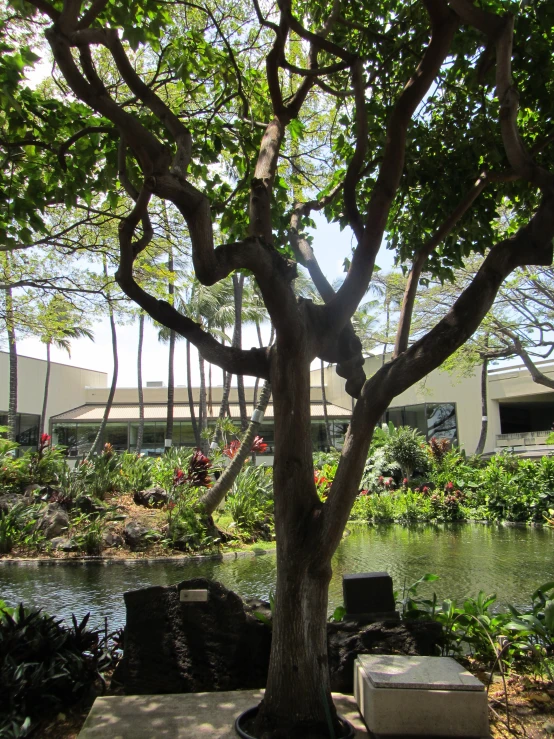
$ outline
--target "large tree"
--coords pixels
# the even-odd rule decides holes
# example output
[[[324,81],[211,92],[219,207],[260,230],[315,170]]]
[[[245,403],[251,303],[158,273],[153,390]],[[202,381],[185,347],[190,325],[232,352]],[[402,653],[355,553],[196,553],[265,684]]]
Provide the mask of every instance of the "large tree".
[[[95,153],[95,171],[116,173],[113,140],[118,140],[135,190],[119,228],[120,258],[117,279],[123,291],[156,320],[190,340],[205,359],[236,375],[249,375],[271,381],[275,423],[274,479],[277,573],[271,659],[266,691],[255,725],[258,737],[328,737],[327,716],[332,709],[327,663],[326,612],[331,563],[357,492],[373,429],[392,399],[437,367],[472,335],[492,304],[502,282],[517,266],[551,264],[554,229],[554,186],[551,132],[547,127],[554,109],[552,69],[554,8],[548,0],[517,4],[507,0],[441,0],[362,2],[228,2],[132,0],[12,0],[17,16],[28,13],[42,20],[68,107],[76,100],[91,112],[64,150],[69,186],[75,186],[74,172]],[[209,286],[236,272],[254,274],[275,330],[276,342],[266,349],[223,346],[209,331],[144,289],[134,278],[134,260],[147,254],[152,235],[148,209],[159,199],[172,203],[187,224],[196,279]],[[393,359],[366,381],[360,345],[350,321],[369,287],[385,233],[409,275]],[[310,424],[310,364],[316,358],[335,363],[349,393],[357,399],[332,488],[323,504],[314,486]],[[483,265],[443,318],[413,345],[408,345],[411,311],[422,268],[444,275],[474,250],[486,254]],[[354,247],[348,274],[337,292],[325,279],[305,230],[315,209],[352,231]],[[522,225],[515,234],[497,240],[494,223],[501,196],[511,198]],[[295,299],[295,262],[305,264],[324,303]],[[125,196],[102,178],[106,207]],[[105,132],[86,145],[91,128]]]

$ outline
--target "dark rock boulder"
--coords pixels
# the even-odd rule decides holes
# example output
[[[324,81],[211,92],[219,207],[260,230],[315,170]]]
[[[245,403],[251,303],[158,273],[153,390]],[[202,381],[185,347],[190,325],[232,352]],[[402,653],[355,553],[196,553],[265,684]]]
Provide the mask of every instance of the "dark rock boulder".
[[[163,507],[168,501],[168,494],[163,488],[155,486],[142,491],[136,491],[134,494],[133,499],[136,505],[141,505],[146,507],[155,508]]]
[[[124,538],[119,534],[115,532],[108,530],[103,533],[102,537],[103,545],[108,548],[123,547],[125,543]]]
[[[60,536],[69,528],[69,518],[67,512],[59,505],[55,503],[49,503],[38,522],[39,528],[47,539],[52,539]]]
[[[114,678],[123,682],[127,694],[145,694],[236,690],[262,687],[265,683],[268,668],[271,634],[268,628],[245,610],[241,598],[220,584],[203,578],[195,578],[174,586],[149,588],[125,593],[127,616],[124,639],[125,649],[123,663]],[[208,602],[180,603],[181,589],[208,589]]]
[[[150,529],[139,522],[134,520],[131,520],[125,524],[124,533],[125,540],[131,549],[136,549],[146,544],[146,537],[150,530]]]
[[[107,510],[105,506],[90,495],[82,494],[77,496],[74,502],[74,507],[83,514],[90,515],[96,513],[103,513]]]
[[[359,654],[390,654],[434,656],[438,654],[442,631],[440,623],[427,621],[379,622],[366,625],[360,625],[353,621],[328,623],[328,656],[332,691],[347,693],[353,693],[353,679],[354,661]]]
[[[127,611],[124,657],[113,678],[124,685],[126,694],[144,694],[217,691],[262,688],[266,682],[271,641],[271,612],[267,603],[255,600],[245,602],[237,595],[218,583],[204,578],[195,578],[170,587],[154,587],[126,593],[124,597]],[[329,661],[332,690],[349,693],[353,691],[353,665],[357,654],[380,653],[416,655],[435,655],[442,629],[438,623],[406,622],[377,623],[361,626],[352,622],[328,624]],[[208,602],[181,603],[179,594],[182,589],[208,589]]]
[[[79,547],[72,539],[64,537],[55,537],[49,541],[53,551],[56,550],[67,552],[71,552],[78,551]]]

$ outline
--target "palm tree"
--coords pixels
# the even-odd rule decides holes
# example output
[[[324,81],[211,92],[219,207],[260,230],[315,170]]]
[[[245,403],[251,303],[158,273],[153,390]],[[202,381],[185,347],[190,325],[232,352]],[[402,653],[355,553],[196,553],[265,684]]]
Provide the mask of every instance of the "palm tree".
[[[105,282],[105,294],[107,306],[107,310],[110,326],[112,348],[113,364],[113,372],[111,385],[101,422],[97,434],[87,455],[87,459],[97,452],[103,437],[115,395],[118,375],[118,359],[117,336],[115,318],[113,305],[113,301],[109,284],[109,279],[106,254],[102,254],[103,271]]]
[[[136,447],[135,451],[137,455],[141,453],[144,433],[144,396],[143,389],[142,366],[142,356],[144,333],[144,329],[145,315],[143,311],[140,311],[139,316],[139,333],[137,359],[138,401],[139,399],[139,423],[137,432]]]
[[[47,414],[47,408],[51,367],[51,345],[66,351],[70,358],[71,339],[87,338],[93,341],[95,336],[89,329],[76,323],[71,325],[76,318],[75,313],[71,305],[56,294],[51,300],[43,314],[43,331],[40,336],[41,341],[46,345],[46,372],[42,411],[39,430],[39,437],[44,433]]]

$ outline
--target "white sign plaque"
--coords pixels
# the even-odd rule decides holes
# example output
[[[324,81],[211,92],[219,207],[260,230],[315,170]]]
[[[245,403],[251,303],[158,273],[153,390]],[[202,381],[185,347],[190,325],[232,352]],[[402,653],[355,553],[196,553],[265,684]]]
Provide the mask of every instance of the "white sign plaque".
[[[204,589],[182,589],[180,592],[180,602],[190,603],[195,602],[208,602],[208,590]]]

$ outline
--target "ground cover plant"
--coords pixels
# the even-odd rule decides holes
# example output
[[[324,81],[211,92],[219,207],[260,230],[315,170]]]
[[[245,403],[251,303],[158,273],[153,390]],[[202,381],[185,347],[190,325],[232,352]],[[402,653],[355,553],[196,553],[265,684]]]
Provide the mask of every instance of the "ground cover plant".
[[[102,674],[112,668],[120,655],[120,634],[88,628],[89,614],[79,623],[74,616],[70,626],[38,610],[21,605],[12,609],[0,601],[0,735],[9,739],[28,736],[36,729],[38,723],[87,698],[95,685],[103,680]]]

